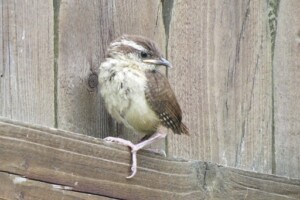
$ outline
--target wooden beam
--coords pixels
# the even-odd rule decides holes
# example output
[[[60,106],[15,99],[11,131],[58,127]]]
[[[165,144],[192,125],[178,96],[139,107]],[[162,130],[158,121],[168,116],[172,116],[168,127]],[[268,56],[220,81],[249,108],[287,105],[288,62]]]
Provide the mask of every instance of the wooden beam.
[[[63,196],[65,200],[81,200],[85,199],[94,200],[107,200],[113,198],[104,197],[88,194],[75,192],[73,191],[69,191],[70,187],[53,184],[46,183],[38,181],[28,179],[21,176],[10,174],[11,173],[0,172],[1,187],[0,188],[0,199],[23,199],[40,200],[59,199]]]
[[[134,178],[129,180],[125,178],[129,173],[130,154],[126,147],[105,143],[100,139],[55,129],[30,125],[1,119],[0,124],[0,182],[7,183],[1,193],[0,198],[7,199],[16,193],[31,196],[46,194],[57,196],[62,194],[72,200],[72,195],[78,199],[106,199],[106,197],[122,199],[243,199],[300,199],[300,180],[294,180],[282,177],[240,170],[200,161],[192,161],[166,158],[144,151],[138,153],[138,173]]]

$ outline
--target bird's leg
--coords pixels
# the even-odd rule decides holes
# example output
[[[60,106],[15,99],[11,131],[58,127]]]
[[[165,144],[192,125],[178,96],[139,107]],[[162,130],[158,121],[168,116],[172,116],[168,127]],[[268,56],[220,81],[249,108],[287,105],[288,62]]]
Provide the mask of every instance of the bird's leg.
[[[132,174],[126,178],[130,179],[130,178],[134,177],[137,171],[137,157],[136,155],[138,150],[139,150],[152,143],[156,140],[158,139],[165,138],[167,134],[159,131],[160,132],[157,132],[147,139],[137,144],[133,144],[133,143],[127,140],[121,138],[111,137],[104,138],[105,141],[113,142],[130,147],[131,149],[132,166],[131,167]]]
[[[156,148],[149,147],[145,147],[147,148],[143,148],[146,150],[152,152],[156,154],[158,154],[162,156],[167,157],[165,150]],[[150,135],[145,135],[139,142],[139,143],[148,139],[152,136]]]
[[[153,148],[149,147],[151,148],[143,148],[146,150],[154,153],[164,157],[167,157],[167,155],[165,151],[166,150]]]
[[[103,139],[104,141],[109,142],[115,142],[115,143],[130,147],[131,149],[134,145],[131,141],[116,137],[107,137]]]

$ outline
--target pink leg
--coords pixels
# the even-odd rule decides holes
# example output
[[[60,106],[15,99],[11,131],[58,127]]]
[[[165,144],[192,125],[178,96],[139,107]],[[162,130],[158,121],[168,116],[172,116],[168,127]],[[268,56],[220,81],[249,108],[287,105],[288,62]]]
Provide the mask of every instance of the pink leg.
[[[127,146],[131,148],[132,160],[132,164],[131,168],[132,174],[126,178],[130,179],[130,178],[134,177],[137,171],[137,159],[136,155],[137,151],[152,143],[156,140],[158,139],[165,138],[167,134],[166,133],[156,132],[156,133],[146,140],[143,141],[137,144],[133,144],[133,143],[127,140],[121,138],[113,137],[107,137],[103,139],[106,141],[111,142],[115,142],[119,144]]]
[[[143,148],[146,150],[154,153],[162,156],[167,157],[165,150],[161,149],[151,148]]]

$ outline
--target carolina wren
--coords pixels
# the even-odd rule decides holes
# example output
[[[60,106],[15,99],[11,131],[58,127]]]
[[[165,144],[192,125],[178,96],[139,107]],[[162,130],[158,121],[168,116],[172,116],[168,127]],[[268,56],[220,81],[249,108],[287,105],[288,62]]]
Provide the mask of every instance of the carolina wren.
[[[146,135],[140,143],[136,144],[122,138],[108,137],[103,140],[107,141],[114,142],[131,147],[132,165],[131,169],[132,174],[126,178],[131,178],[137,173],[137,164],[136,155],[137,151],[161,138],[165,138],[167,134],[164,129],[168,128],[177,134],[189,134],[187,127],[182,122],[182,112],[172,89],[166,77],[158,71],[157,66],[164,65],[162,66],[171,67],[171,65],[163,56],[156,44],[152,41],[142,36],[130,35],[123,35],[110,43],[106,56],[105,61],[101,63],[99,73],[99,81],[101,88],[101,93],[105,103],[107,110],[113,118],[122,123],[127,127],[135,131]]]

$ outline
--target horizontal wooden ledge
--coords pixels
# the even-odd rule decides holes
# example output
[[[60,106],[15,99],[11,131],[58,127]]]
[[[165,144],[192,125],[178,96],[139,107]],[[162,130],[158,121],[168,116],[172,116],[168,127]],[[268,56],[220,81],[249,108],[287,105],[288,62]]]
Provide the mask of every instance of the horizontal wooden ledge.
[[[108,200],[113,198],[111,198],[88,194],[71,191],[70,192],[68,187],[54,184],[50,184],[38,181],[25,178],[21,176],[10,174],[11,173],[0,172],[1,187],[0,188],[0,199],[10,200],[13,199],[34,199],[38,200],[43,199],[54,199],[75,200],[73,199],[82,200],[86,199],[93,200]]]
[[[123,199],[273,199],[300,199],[300,180],[291,179],[270,175],[240,170],[200,161],[191,161],[166,158],[144,151],[138,152],[138,173],[134,178],[129,180],[125,178],[130,172],[130,154],[126,147],[113,144],[106,144],[100,139],[56,129],[26,124],[1,118],[0,123],[0,182],[8,183],[4,189],[4,195],[0,194],[0,199],[6,199],[10,194],[15,193],[31,196],[35,193],[43,200],[42,193],[47,194],[44,199],[57,199],[57,195],[66,195],[69,199],[108,199],[112,198]],[[26,177],[20,182],[13,182],[19,177]],[[56,192],[67,188],[68,192]],[[32,188],[25,191],[24,188]]]

